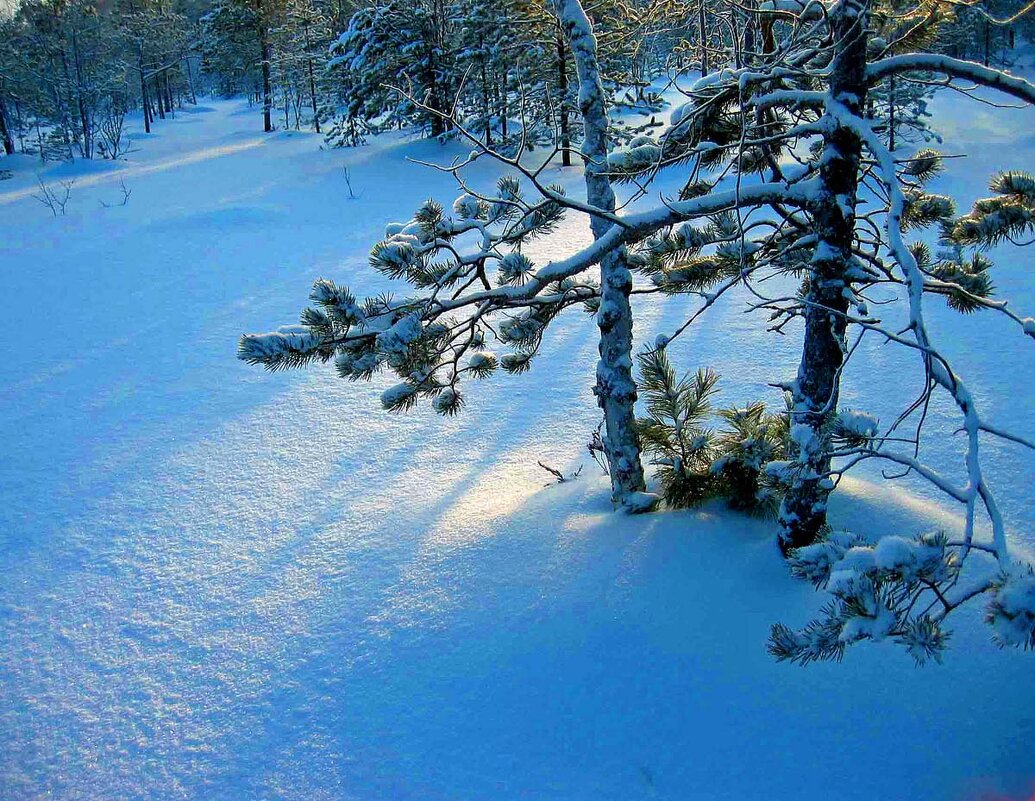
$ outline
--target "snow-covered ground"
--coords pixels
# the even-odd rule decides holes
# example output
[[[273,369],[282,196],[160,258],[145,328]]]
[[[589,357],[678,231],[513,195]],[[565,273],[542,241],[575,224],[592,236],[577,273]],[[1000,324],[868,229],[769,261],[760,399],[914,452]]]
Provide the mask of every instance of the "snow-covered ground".
[[[45,180],[76,176],[66,217],[53,218],[33,197],[35,164],[24,158],[0,160],[15,178],[0,182],[0,310],[5,320],[0,384],[0,799],[664,799],[1028,799],[1035,790],[1035,656],[994,648],[977,609],[958,619],[946,664],[917,671],[904,651],[858,646],[841,665],[776,665],[764,652],[770,622],[804,623],[822,598],[787,575],[768,526],[715,509],[627,518],[610,513],[605,483],[583,448],[599,417],[590,391],[597,339],[591,318],[575,312],[553,324],[543,355],[527,376],[498,376],[469,392],[466,412],[448,421],[425,409],[399,417],[379,411],[380,384],[347,384],[327,369],[271,376],[234,359],[237,336],[295,320],[313,278],[326,275],[368,294],[390,286],[366,267],[366,253],[389,221],[407,218],[428,195],[447,201],[457,194],[450,178],[405,161],[450,158],[453,147],[389,136],[355,151],[323,151],[312,134],[257,134],[257,114],[241,102],[211,102],[162,125],[124,163],[54,167]],[[963,318],[930,303],[933,326],[994,421],[1035,436],[1032,343],[992,315]],[[764,333],[736,301],[714,309],[673,354],[684,369],[716,365],[728,402],[774,397],[768,383],[794,374],[798,340]],[[947,149],[970,154],[935,185],[969,205],[993,169],[1030,166],[1035,153],[1032,111],[988,111],[945,96],[934,104]],[[833,508],[837,525],[906,533],[957,523],[924,487],[846,481]],[[909,357],[874,345],[848,377],[847,402],[886,417],[916,386]],[[1035,546],[1034,463],[1016,450],[989,443],[989,458],[1009,525],[1020,542]],[[995,283],[1026,314],[1035,310],[1029,253],[1003,252]],[[638,309],[640,342],[677,324],[688,301],[673,297]],[[959,446],[951,413],[939,408],[925,454],[934,464],[950,467]],[[586,221],[574,219],[530,255],[542,262],[588,241]],[[577,482],[547,488],[538,461],[584,472]],[[579,173],[557,170],[556,177],[577,192]],[[133,192],[126,207],[102,207],[121,200],[120,179]],[[359,198],[349,199],[344,164]]]

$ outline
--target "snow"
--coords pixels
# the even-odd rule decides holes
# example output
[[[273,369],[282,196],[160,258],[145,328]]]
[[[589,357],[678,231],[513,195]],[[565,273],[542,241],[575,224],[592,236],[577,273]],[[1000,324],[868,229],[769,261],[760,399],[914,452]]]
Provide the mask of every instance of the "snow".
[[[1035,642],[1035,574],[1009,576],[997,592],[991,619],[998,640],[1006,646],[1032,647]]]
[[[499,261],[499,273],[503,281],[507,283],[515,282],[519,282],[534,271],[534,266],[528,258],[523,254],[517,251],[511,251],[503,256]]]
[[[391,409],[404,400],[413,394],[413,387],[405,383],[400,383],[390,387],[382,392],[381,397],[382,406],[387,409]]]
[[[868,439],[876,436],[879,429],[879,421],[872,415],[859,411],[846,409],[838,411],[837,421],[840,428],[845,432],[856,437]]]
[[[494,353],[487,351],[474,353],[469,360],[468,366],[475,371],[486,371],[494,369],[499,360]]]
[[[407,219],[426,197],[455,197],[451,179],[405,160],[450,160],[453,148],[389,135],[357,150],[325,152],[310,135],[256,136],[256,111],[238,102],[213,102],[164,125],[122,164],[51,167],[46,179],[77,178],[66,217],[55,218],[33,198],[35,166],[15,162],[15,178],[0,183],[0,263],[6,328],[0,387],[0,797],[168,799],[827,799],[968,799],[1029,796],[1035,786],[1032,654],[995,648],[978,606],[958,619],[944,665],[915,670],[908,655],[889,646],[857,646],[841,665],[779,666],[764,651],[770,623],[803,624],[824,599],[789,574],[774,545],[774,526],[708,507],[696,512],[617,516],[584,448],[600,417],[591,392],[597,335],[592,317],[573,310],[551,324],[532,370],[469,385],[461,415],[442,419],[426,403],[402,417],[381,412],[379,398],[391,381],[343,382],[331,367],[270,375],[233,358],[238,335],[292,321],[320,275],[350,285],[359,297],[400,287],[367,267],[368,250],[392,220]],[[765,333],[735,296],[667,346],[679,369],[715,365],[722,376],[720,404],[781,399],[768,383],[793,378],[798,342]],[[997,316],[960,317],[933,298],[926,311],[991,421],[1032,437],[1030,341]],[[971,154],[948,165],[931,187],[967,207],[995,170],[1029,164],[1035,149],[1026,112],[1004,112],[995,134],[1006,147],[981,147],[980,110],[940,96],[931,107],[945,125],[946,150]],[[921,482],[886,484],[846,478],[830,502],[834,521],[852,530],[901,535],[962,526]],[[864,341],[857,370],[847,373],[844,404],[888,421],[917,388],[912,358]],[[1028,547],[1035,546],[1034,465],[1011,446],[983,443],[1008,525]],[[1005,248],[996,253],[995,284],[1021,315],[1035,312],[1027,255]],[[935,404],[924,457],[939,469],[952,470],[960,446],[953,409]],[[685,318],[686,297],[638,306],[637,346],[670,332]],[[591,241],[586,221],[570,216],[553,237],[533,243],[524,254],[543,265]],[[580,479],[546,488],[538,459],[569,472],[585,463]],[[549,177],[581,197],[578,171],[551,169]],[[1011,610],[1027,608],[1030,581],[1004,597]],[[105,209],[97,201],[118,199],[120,178],[133,191],[128,206]],[[359,199],[342,200],[341,166],[348,165]],[[495,176],[474,170],[472,187],[491,187]]]
[[[422,332],[422,328],[419,315],[413,314],[404,316],[383,332],[376,336],[376,347],[379,352],[390,358],[394,356],[403,357],[406,353],[406,346],[419,338]]]
[[[247,341],[248,352],[257,355],[264,355],[282,353],[290,349],[305,350],[317,344],[319,340],[308,329],[301,326],[282,326],[277,331],[251,336]]]
[[[483,211],[481,201],[468,193],[457,198],[453,204],[453,209],[455,213],[463,219],[474,219],[482,216]]]

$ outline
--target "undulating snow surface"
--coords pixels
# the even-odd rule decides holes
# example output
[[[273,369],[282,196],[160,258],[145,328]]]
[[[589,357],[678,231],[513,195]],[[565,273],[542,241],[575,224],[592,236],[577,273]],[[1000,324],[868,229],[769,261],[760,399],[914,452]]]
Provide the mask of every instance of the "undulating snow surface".
[[[77,175],[66,217],[56,218],[32,198],[35,165],[27,159],[0,160],[16,177],[0,183],[0,308],[4,321],[0,387],[0,798],[5,799],[693,799],[1023,799],[1035,790],[1035,656],[994,648],[977,609],[959,619],[945,665],[916,670],[904,651],[857,646],[842,664],[799,668],[776,664],[764,652],[770,622],[804,623],[823,598],[787,575],[768,526],[713,509],[630,518],[610,513],[605,482],[583,448],[599,417],[590,392],[597,336],[591,318],[574,311],[554,324],[532,373],[471,386],[462,416],[445,421],[426,408],[402,417],[381,413],[378,396],[392,381],[348,385],[327,369],[269,376],[234,359],[237,335],[295,321],[313,279],[325,275],[366,294],[389,287],[366,267],[366,253],[388,222],[405,220],[429,194],[448,203],[458,194],[450,179],[404,159],[450,159],[459,148],[386,136],[359,150],[326,152],[311,134],[257,135],[257,113],[240,102],[212,102],[162,125],[124,163],[54,167],[45,179]],[[932,329],[969,379],[991,421],[1034,436],[1032,342],[989,313],[962,318],[931,301]],[[765,333],[737,298],[716,308],[671,347],[679,367],[717,366],[726,403],[778,398],[767,384],[794,375],[799,340]],[[990,112],[947,97],[935,102],[947,149],[971,154],[933,187],[969,204],[994,168],[1030,167],[1035,151],[1032,111]],[[906,535],[955,522],[924,487],[847,481],[834,506],[835,524]],[[886,419],[917,386],[912,357],[873,343],[848,377],[845,405]],[[1033,545],[1035,464],[1015,449],[988,443],[991,472],[1016,541]],[[1002,252],[995,283],[1025,314],[1035,311],[1030,253]],[[676,327],[689,301],[673,297],[638,307],[640,343]],[[937,408],[925,457],[951,469],[958,449],[950,409]],[[528,255],[541,264],[590,240],[586,221],[574,219]],[[550,488],[537,460],[568,470],[586,464],[579,481]],[[553,177],[579,192],[579,172],[556,170]],[[126,207],[103,208],[120,199],[119,179],[133,192]],[[350,200],[341,167],[347,164],[359,199]]]

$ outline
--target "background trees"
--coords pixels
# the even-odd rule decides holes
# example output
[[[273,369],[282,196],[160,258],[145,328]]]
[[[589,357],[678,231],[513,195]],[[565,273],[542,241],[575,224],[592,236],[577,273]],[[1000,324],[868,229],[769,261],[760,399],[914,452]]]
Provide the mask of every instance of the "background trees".
[[[0,94],[4,124],[10,140],[4,142],[44,158],[117,158],[128,145],[122,135],[122,121],[129,108],[141,108],[144,114],[145,129],[149,132],[154,119],[174,113],[175,106],[195,99],[192,60],[196,37],[190,18],[170,4],[140,0],[100,5],[89,0],[30,0],[20,4],[12,17],[4,21],[4,40],[0,50]]]
[[[0,134],[5,152],[24,147],[50,158],[109,156],[113,148],[100,127],[116,130],[126,110],[142,109],[146,131],[185,101],[195,103],[198,90],[247,95],[255,101],[263,129],[308,127],[327,134],[330,145],[357,144],[368,130],[415,124],[434,137],[444,134],[454,118],[481,135],[482,142],[507,149],[557,147],[562,164],[571,164],[583,133],[576,99],[575,60],[551,6],[546,0],[124,0],[100,5],[92,0],[28,0],[5,22],[5,52],[0,55]],[[650,82],[667,71],[704,71],[762,63],[777,49],[778,37],[795,27],[795,9],[721,0],[601,0],[586,7],[597,40],[601,78],[609,102],[650,107]],[[875,3],[873,41],[976,59],[991,67],[1011,64],[1031,25],[1025,6],[1013,0],[991,0],[980,5]],[[868,113],[884,121],[888,140],[926,138],[926,107],[932,88],[922,75],[901,75],[872,88]],[[618,129],[611,136],[632,138],[638,134]]]
[[[264,131],[275,129],[275,110],[283,110],[284,126],[320,128],[320,118],[330,116],[338,88],[329,85],[325,68],[333,23],[351,10],[349,4],[291,0],[128,0],[99,4],[89,0],[28,0],[2,21],[4,37],[0,47],[0,140],[6,153],[18,149],[48,158],[117,158],[128,145],[121,133],[124,114],[135,109],[142,111],[145,132],[205,91],[253,96],[259,105]]]

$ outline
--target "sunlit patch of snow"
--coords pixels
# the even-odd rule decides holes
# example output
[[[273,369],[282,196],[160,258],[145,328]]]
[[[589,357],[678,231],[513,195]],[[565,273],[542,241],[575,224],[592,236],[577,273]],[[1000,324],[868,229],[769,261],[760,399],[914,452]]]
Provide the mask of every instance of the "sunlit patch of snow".
[[[154,163],[115,168],[105,172],[75,178],[76,190],[127,179],[133,179],[239,153],[262,146],[267,141],[262,138],[253,138],[248,140],[205,148],[172,158],[161,160]],[[0,193],[0,206],[31,197],[39,191],[38,187],[32,187]]]

